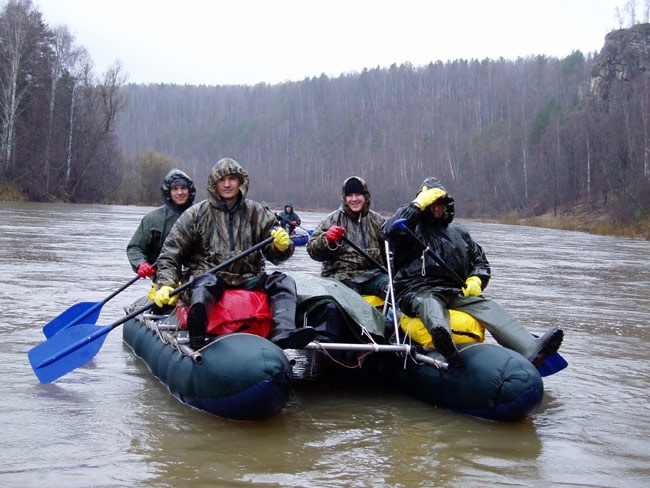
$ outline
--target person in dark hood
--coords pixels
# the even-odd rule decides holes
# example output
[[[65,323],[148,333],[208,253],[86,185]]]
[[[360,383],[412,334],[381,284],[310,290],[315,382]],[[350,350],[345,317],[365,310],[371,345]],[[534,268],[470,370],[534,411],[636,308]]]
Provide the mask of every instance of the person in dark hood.
[[[388,288],[388,275],[377,266],[377,263],[386,268],[382,227],[385,220],[380,214],[370,209],[371,195],[365,181],[357,176],[351,176],[343,182],[341,197],[342,201],[339,209],[329,214],[316,228],[307,242],[307,251],[311,258],[322,263],[321,276],[336,279],[363,295],[374,295],[384,299]],[[376,264],[344,241],[343,236],[353,243],[374,260]]]
[[[292,202],[288,202],[285,206],[283,211],[278,214],[277,216],[280,223],[290,235],[293,233],[296,227],[301,225],[301,220],[299,216],[295,211]]]
[[[521,354],[537,367],[543,363],[544,359],[558,350],[563,338],[563,331],[557,327],[552,327],[540,338],[536,338],[498,304],[482,295],[491,277],[490,265],[480,245],[474,241],[465,227],[454,221],[454,200],[436,177],[428,177],[421,184],[416,197],[411,203],[401,206],[384,225],[384,232],[393,252],[395,292],[399,307],[406,315],[419,318],[431,334],[435,346],[446,359],[452,369],[462,367],[462,358],[452,339],[448,309],[459,310],[473,317],[486,328],[500,344]],[[403,219],[403,224],[418,237],[415,237],[394,222]],[[417,238],[426,245],[426,250],[418,243]]]
[[[182,270],[187,269],[192,280],[191,292],[182,295],[184,301],[190,305],[187,321],[191,349],[197,350],[204,346],[207,327],[207,307],[221,298],[225,289],[242,289],[266,292],[271,307],[272,327],[269,339],[283,349],[305,347],[315,336],[315,330],[310,327],[296,328],[295,318],[297,302],[296,285],[291,277],[281,272],[265,273],[265,259],[276,265],[293,255],[294,246],[285,230],[278,226],[274,215],[260,204],[246,198],[249,184],[248,174],[240,164],[231,158],[223,158],[214,165],[208,178],[208,198],[190,208],[179,217],[164,244],[158,260],[157,276],[160,287],[153,298],[157,306],[174,305],[177,297],[169,295],[182,278]],[[261,249],[237,260],[217,273],[205,274],[210,269],[261,242],[272,235],[273,241]]]
[[[144,216],[127,246],[126,251],[127,257],[133,270],[142,278],[149,277],[154,281],[151,293],[155,293],[155,276],[156,270],[154,265],[161,251],[163,244],[173,225],[181,214],[193,204],[196,194],[196,189],[192,180],[188,175],[179,169],[174,168],[167,173],[161,185],[161,193],[164,204]]]

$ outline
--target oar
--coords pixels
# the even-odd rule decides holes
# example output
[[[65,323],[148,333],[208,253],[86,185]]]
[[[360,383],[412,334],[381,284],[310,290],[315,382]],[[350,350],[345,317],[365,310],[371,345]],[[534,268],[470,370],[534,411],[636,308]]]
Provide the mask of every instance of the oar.
[[[392,225],[393,228],[397,227],[407,232],[407,234],[411,237],[424,249],[429,252],[430,256],[434,259],[439,266],[443,268],[454,281],[463,289],[466,285],[465,281],[437,255],[409,228],[405,224],[406,219],[397,219]]]
[[[154,306],[156,302],[150,301],[147,304],[137,309],[110,325],[104,326],[97,326],[93,324],[82,324],[62,330],[57,334],[31,349],[28,353],[30,363],[36,375],[41,383],[49,383],[86,363],[95,356],[101,347],[108,333],[120,325],[148,310]],[[268,238],[212,268],[203,274],[212,274],[246,256],[273,242],[273,236]],[[178,294],[192,285],[192,279],[170,292],[170,297]]]
[[[397,310],[395,302],[392,274],[389,268],[387,268],[373,258],[365,251],[351,241],[346,236],[342,236],[342,240],[367,259],[376,267],[384,273],[388,275],[389,283],[390,300],[392,304],[393,311]],[[400,345],[399,329],[397,321],[397,314],[393,312],[393,319],[397,344]],[[389,301],[389,297],[387,293],[384,305],[384,314],[386,314]],[[389,260],[387,251],[387,262]]]
[[[349,245],[360,254],[370,261],[372,264],[384,273],[388,274],[387,268],[373,258],[366,252],[350,240],[344,235],[341,239]]]
[[[292,221],[291,221],[285,217],[282,216],[276,213],[274,213],[275,216],[280,219],[288,223],[289,224],[291,224]],[[311,235],[311,233],[314,231],[311,231],[300,225],[295,225],[296,228],[299,228]]]
[[[355,351],[380,352],[387,352],[404,353],[412,356],[415,360],[432,365],[439,369],[447,370],[448,366],[446,362],[438,360],[417,352],[415,347],[404,344],[400,345],[361,344],[355,343],[329,343],[311,342],[305,346],[305,349],[316,350],[332,350]]]
[[[137,275],[101,301],[99,302],[84,302],[78,303],[72,306],[53,319],[43,327],[43,332],[46,338],[52,338],[57,332],[80,323],[84,320],[88,323],[96,323],[100,314],[102,308],[104,304],[126,289],[141,278]]]
[[[405,219],[397,219],[392,225],[393,228],[397,227],[405,231],[410,236],[424,249],[429,252],[430,255],[456,282],[462,288],[466,286],[464,280],[456,273],[438,256],[409,228],[405,224]],[[548,376],[557,373],[568,366],[567,361],[557,352],[545,359],[543,363],[538,369],[541,376]]]

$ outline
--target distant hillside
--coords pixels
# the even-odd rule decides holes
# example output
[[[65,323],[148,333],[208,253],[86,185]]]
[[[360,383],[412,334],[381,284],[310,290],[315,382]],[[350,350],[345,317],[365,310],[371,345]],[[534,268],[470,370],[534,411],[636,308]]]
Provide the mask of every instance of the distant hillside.
[[[647,54],[648,24],[609,33],[600,55],[575,52],[563,59],[540,56],[508,60],[460,60],[417,67],[406,64],[330,78],[325,76],[277,85],[225,86],[127,85],[129,105],[119,115],[117,130],[124,153],[131,158],[144,151],[161,151],[178,160],[203,188],[209,167],[220,157],[230,156],[238,160],[252,174],[251,197],[279,206],[289,199],[298,208],[335,208],[340,202],[340,185],[345,178],[355,173],[368,179],[375,209],[389,211],[411,198],[422,179],[430,174],[440,178],[457,201],[458,215],[466,217],[516,215],[531,216],[568,211],[583,205],[606,205],[616,202],[615,218],[626,223],[646,216],[648,205],[648,131]]]

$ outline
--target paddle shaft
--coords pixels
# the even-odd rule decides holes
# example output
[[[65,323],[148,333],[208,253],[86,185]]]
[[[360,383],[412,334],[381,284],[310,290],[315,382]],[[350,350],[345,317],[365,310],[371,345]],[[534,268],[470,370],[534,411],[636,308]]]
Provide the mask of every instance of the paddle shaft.
[[[140,276],[136,274],[136,276],[131,279],[130,280],[115,291],[102,300],[102,304],[107,302],[129,287],[141,278]],[[156,267],[157,263],[157,259],[151,266]]]
[[[388,274],[387,268],[378,262],[373,258],[366,252],[350,240],[344,235],[341,239],[345,242],[367,259],[376,267],[384,273]]]
[[[393,321],[395,337],[398,345],[400,342],[400,335],[399,331],[400,329],[399,325],[398,312],[397,314],[398,308],[396,302],[395,292],[394,287],[391,262],[390,255],[390,247],[388,241],[384,241],[386,256],[386,260],[389,265],[387,269],[388,273],[390,292],[390,300],[392,308],[393,314]],[[387,311],[388,299],[386,299],[384,306],[384,315],[387,315]]]
[[[129,287],[141,278],[138,274],[126,283],[99,302],[84,302],[73,305],[46,324],[43,328],[44,335],[49,338],[64,329],[71,327],[80,323],[88,317],[93,316],[94,322],[98,317],[101,309],[103,305]],[[154,267],[157,262],[153,262]]]
[[[95,356],[103,344],[104,338],[113,329],[153,307],[156,302],[150,301],[146,305],[131,312],[121,319],[108,326],[96,326],[92,324],[81,324],[77,327],[65,329],[30,350],[28,354],[31,365],[41,382],[51,382],[87,362]],[[274,238],[272,236],[210,269],[204,275],[214,273],[223,268],[273,242]],[[192,285],[192,280],[171,291],[169,296],[174,296]]]
[[[273,235],[231,258],[210,269],[200,276],[204,276],[212,274],[226,267],[273,242],[274,238]],[[151,301],[142,307],[131,312],[121,319],[110,325],[110,327],[114,328],[122,324],[148,310],[155,305],[155,301]],[[172,290],[169,294],[170,297],[177,295],[184,290],[192,286],[193,279]]]
[[[282,216],[278,214],[274,214],[276,217],[288,223],[289,224],[291,224],[292,221],[291,221],[285,217]],[[302,229],[307,232],[309,232],[309,231],[300,225],[295,225],[295,227]]]

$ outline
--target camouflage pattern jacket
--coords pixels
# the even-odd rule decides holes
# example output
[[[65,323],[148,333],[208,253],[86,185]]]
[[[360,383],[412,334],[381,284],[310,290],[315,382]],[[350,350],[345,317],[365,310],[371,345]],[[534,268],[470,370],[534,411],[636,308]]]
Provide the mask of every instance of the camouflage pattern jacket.
[[[248,184],[248,174],[236,161],[226,157],[215,164],[208,179],[208,199],[196,204],[184,212],[175,223],[164,245],[158,261],[157,281],[159,286],[177,286],[181,279],[181,269],[187,267],[191,276],[199,275],[240,253],[271,236],[271,232],[277,224],[275,215],[260,204],[246,199]],[[236,261],[216,274],[231,286],[236,286],[251,278],[256,277],[265,272],[265,258],[274,264],[284,261],[292,255],[295,249],[292,242],[285,251],[280,251],[271,243],[262,249]],[[227,204],[216,192],[216,182],[228,174],[237,174],[242,182],[240,189],[240,199],[232,208],[228,208]]]
[[[325,237],[325,233],[330,226],[340,226],[345,228],[345,237],[362,249],[377,262],[386,266],[382,228],[385,218],[378,213],[370,209],[371,196],[366,183],[360,177],[355,177],[361,182],[365,190],[366,201],[361,212],[356,214],[345,204],[345,196],[342,191],[342,203],[339,209],[329,214],[316,228],[307,243],[307,251],[311,258],[322,263],[321,276],[357,283],[363,283],[383,273],[369,260],[343,241],[335,243],[328,243]]]

